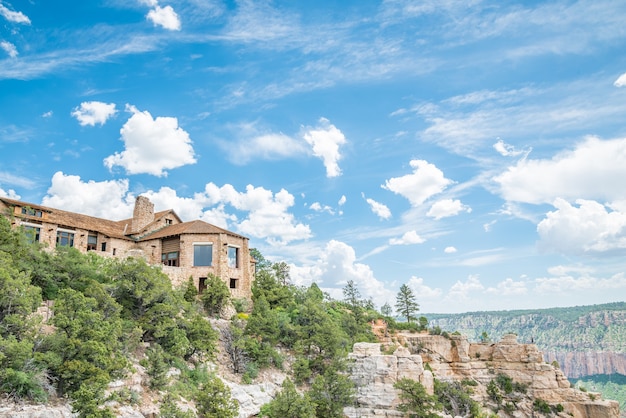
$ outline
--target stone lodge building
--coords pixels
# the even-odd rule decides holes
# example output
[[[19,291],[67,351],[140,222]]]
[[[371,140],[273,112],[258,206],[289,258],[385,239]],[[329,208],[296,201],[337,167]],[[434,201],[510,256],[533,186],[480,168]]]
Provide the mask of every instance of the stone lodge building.
[[[230,287],[232,297],[251,297],[251,286],[255,271],[255,261],[250,254],[248,238],[200,220],[183,222],[172,209],[154,213],[154,204],[147,197],[139,196],[136,200],[132,219],[113,221],[0,197],[0,213],[9,218],[15,227],[20,226],[32,234],[32,239],[52,248],[59,246],[68,246],[76,248],[81,252],[94,251],[103,256],[123,258],[137,256],[144,258],[149,264],[156,265],[160,264],[175,286],[185,283],[191,276],[200,293],[204,290],[209,272],[220,278]]]

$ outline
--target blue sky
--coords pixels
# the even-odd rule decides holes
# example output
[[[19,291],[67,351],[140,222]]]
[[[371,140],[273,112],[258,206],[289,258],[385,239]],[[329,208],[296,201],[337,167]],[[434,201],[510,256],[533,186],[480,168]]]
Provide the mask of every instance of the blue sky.
[[[400,285],[411,285],[424,313],[536,308],[624,301],[626,293],[626,3],[612,0],[568,1],[422,0],[288,2],[196,0],[0,1],[0,195],[110,219],[130,218],[135,196],[148,195],[158,210],[172,208],[185,220],[202,219],[245,235],[269,260],[289,262],[292,282],[303,286],[314,282],[338,299],[347,280],[354,280],[364,297],[393,306]]]

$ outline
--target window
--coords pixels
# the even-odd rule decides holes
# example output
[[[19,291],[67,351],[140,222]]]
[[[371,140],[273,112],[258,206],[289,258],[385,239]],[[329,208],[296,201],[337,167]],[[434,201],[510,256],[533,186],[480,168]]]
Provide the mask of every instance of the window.
[[[235,289],[239,286],[237,286],[238,282],[238,279],[231,278],[230,281],[230,287],[231,289]]]
[[[26,215],[33,216],[41,218],[42,216],[42,212],[41,210],[37,210],[29,207],[22,207],[21,213]]]
[[[239,268],[239,248],[230,246],[228,248],[228,266],[232,268]]]
[[[93,234],[89,234],[88,236],[87,245],[87,251],[96,250],[97,248],[97,235]]]
[[[162,263],[165,265],[178,267],[179,263],[179,252],[174,252],[162,253]]]
[[[105,252],[106,250],[107,243],[106,242],[102,242],[101,245],[101,251]]]
[[[201,277],[199,278],[198,293],[201,294],[206,290],[207,286],[206,281],[207,281],[207,277]]]
[[[165,222],[165,224],[168,225],[172,225],[172,219],[167,219],[166,217]]]
[[[212,266],[212,260],[213,248],[212,244],[206,243],[193,243],[194,253],[193,266]]]
[[[41,228],[28,225],[24,225],[23,227],[25,232],[27,235],[29,242],[33,243],[35,242],[39,242],[40,238],[40,229]]]
[[[74,233],[72,232],[62,230],[58,230],[57,232],[57,236],[56,241],[57,246],[66,246],[73,247],[74,245]]]

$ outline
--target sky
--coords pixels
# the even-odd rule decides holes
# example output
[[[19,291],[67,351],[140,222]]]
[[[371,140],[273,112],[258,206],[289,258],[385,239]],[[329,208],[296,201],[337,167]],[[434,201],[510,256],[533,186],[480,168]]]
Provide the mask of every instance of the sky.
[[[291,282],[302,287],[316,283],[333,298],[342,299],[342,288],[352,279],[364,299],[394,307],[399,287],[406,283],[414,292],[422,314],[573,306],[626,301],[626,2],[610,0],[524,1],[490,0],[322,0],[318,1],[124,0],[68,1],[0,0],[0,196],[115,220],[130,218],[136,196],[149,196],[157,210],[173,209],[185,221],[200,219],[249,237],[251,245],[272,261],[289,263]]]

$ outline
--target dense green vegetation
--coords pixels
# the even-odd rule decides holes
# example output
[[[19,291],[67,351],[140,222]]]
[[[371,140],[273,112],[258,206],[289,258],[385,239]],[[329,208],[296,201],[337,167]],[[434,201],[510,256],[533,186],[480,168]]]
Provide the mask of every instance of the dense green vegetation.
[[[218,334],[211,326],[201,305],[185,299],[184,289],[173,289],[170,280],[157,268],[149,266],[142,260],[133,258],[122,260],[102,258],[91,253],[83,254],[72,248],[60,247],[53,252],[44,251],[36,244],[32,244],[20,230],[12,230],[6,217],[0,217],[0,383],[0,392],[16,399],[46,402],[49,398],[58,396],[71,398],[74,410],[82,417],[108,417],[114,414],[102,404],[108,399],[119,395],[105,396],[105,390],[111,381],[125,376],[130,370],[131,359],[144,343],[150,346],[145,362],[152,374],[153,388],[164,387],[167,382],[164,371],[176,363],[184,378],[194,374],[179,391],[172,387],[173,395],[183,394],[202,403],[200,387],[218,378],[200,372],[202,362],[211,359],[215,352]],[[55,314],[44,328],[41,315],[34,314],[44,299],[50,301]]]

